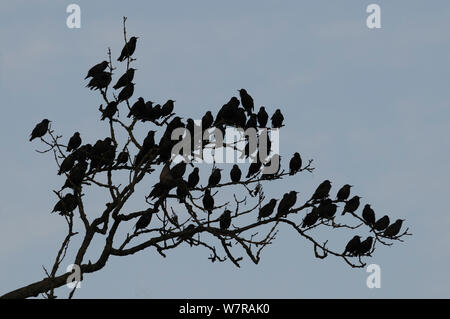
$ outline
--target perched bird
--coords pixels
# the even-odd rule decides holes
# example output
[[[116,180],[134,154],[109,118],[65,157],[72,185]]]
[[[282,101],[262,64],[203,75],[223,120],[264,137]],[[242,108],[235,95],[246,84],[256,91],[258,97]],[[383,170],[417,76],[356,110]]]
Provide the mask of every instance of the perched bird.
[[[92,90],[101,90],[106,88],[110,83],[112,79],[111,73],[102,71],[104,72],[97,73],[89,82],[86,86]]]
[[[340,188],[337,194],[337,200],[342,202],[343,201],[347,200],[350,194],[350,190],[352,186],[353,185],[346,184]]]
[[[47,133],[50,121],[47,119],[45,119],[38,123],[32,131],[29,141],[31,141],[36,138],[40,138],[44,136]]]
[[[358,208],[360,204],[360,198],[362,197],[356,196],[355,196],[346,202],[342,215],[343,215],[347,212],[354,213]]]
[[[391,237],[391,238],[397,235],[400,231],[402,224],[404,220],[400,219],[397,219],[394,223],[388,226],[385,230],[383,234],[386,237]]]
[[[366,204],[363,209],[362,214],[362,216],[364,220],[367,224],[372,225],[375,223],[375,213],[371,207],[370,204]]]
[[[285,193],[278,206],[277,215],[275,216],[280,217],[284,216],[288,214],[290,209],[295,205],[297,198],[297,193],[299,193],[295,191],[291,191],[287,193]]]
[[[180,180],[178,183],[177,189],[176,190],[176,194],[179,201],[181,203],[185,202],[185,200],[189,193],[187,185],[183,180]]]
[[[182,161],[178,163],[171,169],[171,173],[172,175],[175,179],[179,179],[182,178],[186,170],[186,162]]]
[[[75,163],[75,156],[72,155],[74,154],[69,154],[61,163],[58,175],[68,172],[72,169]]]
[[[359,246],[356,250],[356,255],[357,255],[361,256],[366,254],[369,253],[372,248],[373,241],[373,237],[368,237],[363,241],[361,242]]]
[[[78,200],[73,194],[69,193],[62,198],[57,202],[53,209],[52,213],[55,212],[60,212],[61,215],[64,215],[73,212],[73,210],[75,210],[78,205]]]
[[[257,115],[255,114],[251,114],[246,123],[244,129],[246,130],[250,128],[258,129],[257,128]]]
[[[280,109],[277,109],[274,114],[273,114],[271,118],[272,124],[272,128],[281,128],[283,125],[284,117],[281,112]]]
[[[85,78],[86,79],[90,77],[93,77],[99,73],[103,72],[107,67],[108,66],[108,62],[107,61],[103,61],[97,64],[92,67],[91,68],[88,72]]]
[[[302,164],[302,160],[299,153],[297,152],[295,152],[289,163],[290,175],[294,175],[296,173],[301,169]]]
[[[154,210],[153,208],[148,208],[145,213],[142,215],[140,217],[136,223],[135,226],[135,234],[138,230],[146,228],[149,224],[150,224]]]
[[[259,154],[257,154],[256,157],[256,161],[252,162],[249,167],[248,174],[247,172],[246,178],[248,178],[258,173],[259,172],[262,165],[262,163],[259,158]]]
[[[129,119],[132,115],[133,116],[137,118],[141,118],[144,117],[145,110],[146,108],[146,104],[143,98],[141,97],[139,97],[137,101],[133,104],[127,116]]]
[[[333,218],[337,210],[337,205],[333,203],[331,199],[327,198],[322,200],[317,208],[317,212],[320,218],[324,218],[329,219]]]
[[[221,169],[217,168],[214,168],[210,176],[209,177],[208,183],[208,187],[213,187],[219,184],[219,183],[221,179]]]
[[[241,170],[240,170],[238,165],[236,164],[235,163],[230,171],[230,177],[232,182],[235,183],[239,182],[241,178],[242,174]]]
[[[80,187],[88,167],[88,166],[87,162],[79,162],[71,169],[66,181],[62,188],[63,189],[67,187],[74,189]]]
[[[161,108],[161,112],[160,113],[161,117],[164,117],[169,115],[173,112],[174,108],[174,100],[169,99]]]
[[[315,191],[311,198],[311,200],[319,200],[328,197],[331,189],[331,182],[328,180],[326,180],[320,184]]]
[[[76,149],[81,145],[82,141],[79,132],[75,132],[71,138],[69,140],[67,148],[67,151],[70,152]]]
[[[189,173],[187,184],[188,188],[194,188],[198,183],[200,179],[199,176],[199,168],[197,167],[196,166],[190,174]]]
[[[118,89],[119,88],[124,87],[130,83],[131,83],[134,77],[134,74],[136,69],[132,68],[129,68],[126,72],[126,73],[121,76],[117,82],[113,87],[114,89]]]
[[[270,201],[259,210],[258,220],[260,220],[263,218],[268,217],[272,214],[277,202],[277,200],[275,199],[271,199]]]
[[[211,111],[207,111],[203,117],[202,118],[202,130],[205,130],[211,127],[214,121],[214,119],[212,115]]]
[[[356,235],[348,242],[343,253],[344,255],[347,253],[349,253],[349,255],[353,256],[357,253],[361,243],[360,239],[361,237],[357,235]]]
[[[136,44],[138,37],[133,37],[130,38],[130,39],[124,46],[121,52],[121,54],[117,60],[118,61],[122,62],[123,61],[129,57],[134,53],[136,46]]]
[[[265,128],[267,124],[268,120],[268,115],[266,111],[264,106],[261,106],[259,112],[257,113],[257,117],[260,128],[261,127]]]
[[[374,229],[378,231],[381,231],[388,227],[390,222],[389,217],[386,215],[377,220],[373,226]]]
[[[100,111],[102,111],[102,115],[101,120],[105,120],[106,118],[111,119],[113,119],[112,118],[118,110],[117,106],[118,104],[118,102],[114,101],[112,101],[108,103],[109,104],[105,107],[106,108]]]
[[[317,221],[319,219],[319,215],[316,207],[313,207],[313,208],[310,213],[309,213],[304,217],[302,225],[303,228],[310,227],[314,225]]]
[[[250,115],[252,112],[254,108],[254,103],[253,98],[249,95],[245,89],[240,89],[239,91],[242,105],[247,113],[248,114]]]
[[[247,121],[247,117],[245,113],[245,109],[239,107],[234,113],[233,116],[233,122],[236,127],[241,128],[245,128]]]
[[[231,217],[231,211],[227,209],[226,209],[223,214],[219,217],[220,228],[221,230],[225,230],[229,228],[230,227],[232,218]]]
[[[211,214],[214,207],[214,199],[211,194],[209,189],[206,189],[203,198],[203,203],[204,209],[208,211],[208,216]]]
[[[129,158],[129,153],[127,151],[123,151],[119,153],[116,160],[116,164],[118,165],[122,164],[126,164],[128,162]]]
[[[193,224],[189,224],[182,232],[182,233],[178,238],[181,240],[190,240],[194,234],[195,232],[196,226]]]
[[[123,101],[127,100],[133,95],[134,91],[134,83],[130,82],[122,89],[118,95],[118,101],[119,103]]]
[[[170,187],[174,187],[175,185],[175,179],[172,174],[170,168],[169,163],[166,163],[161,171],[160,176],[160,181],[161,185],[167,186]]]

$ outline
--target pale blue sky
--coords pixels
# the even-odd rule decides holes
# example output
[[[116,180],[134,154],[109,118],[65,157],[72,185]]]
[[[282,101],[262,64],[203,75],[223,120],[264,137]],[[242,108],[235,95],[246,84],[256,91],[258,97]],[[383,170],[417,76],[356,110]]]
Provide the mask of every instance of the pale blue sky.
[[[210,252],[186,245],[169,253],[165,260],[152,249],[126,258],[111,258],[104,270],[87,276],[76,296],[82,298],[204,298],[217,297],[256,298],[351,297],[362,298],[423,297],[450,298],[450,241],[448,204],[450,173],[449,109],[450,33],[450,3],[444,0],[426,1],[228,1],[223,3],[208,1],[75,1],[82,9],[82,29],[68,29],[65,22],[67,1],[2,1],[0,5],[0,93],[2,106],[0,188],[0,294],[43,278],[42,265],[50,266],[66,228],[61,219],[49,214],[56,200],[52,191],[64,182],[54,174],[55,166],[51,154],[41,155],[34,152],[38,144],[27,142],[31,128],[44,117],[54,120],[53,127],[67,138],[77,129],[92,141],[106,134],[106,125],[98,121],[99,96],[84,88],[83,78],[90,66],[104,59],[108,45],[116,58],[122,46],[122,15],[128,16],[128,34],[140,36],[137,49],[136,95],[159,102],[172,97],[180,114],[198,118],[210,107],[218,108],[243,86],[252,94],[257,105],[265,104],[272,112],[279,107],[285,115],[287,127],[281,132],[281,153],[288,159],[295,150],[315,161],[316,172],[285,180],[265,190],[279,197],[286,191],[295,187],[305,199],[321,181],[331,179],[336,186],[350,182],[379,215],[388,213],[394,218],[405,218],[414,236],[392,247],[380,247],[371,261],[382,266],[382,288],[369,290],[365,284],[367,272],[351,269],[340,259],[315,260],[311,245],[285,227],[274,244],[267,248],[259,265],[246,261],[239,270],[230,263],[212,264],[207,258]],[[365,24],[368,3],[379,3],[382,10],[382,30],[369,30]],[[103,196],[91,197],[92,210],[104,206]],[[64,297],[69,291],[64,287],[57,291]]]

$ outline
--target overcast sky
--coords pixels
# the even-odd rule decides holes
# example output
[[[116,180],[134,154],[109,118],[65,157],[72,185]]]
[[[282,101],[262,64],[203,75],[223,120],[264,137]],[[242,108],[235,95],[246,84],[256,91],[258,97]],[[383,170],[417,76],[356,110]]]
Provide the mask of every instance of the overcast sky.
[[[104,59],[109,46],[117,59],[123,45],[122,16],[128,16],[128,34],[139,36],[136,57],[135,95],[161,102],[173,97],[180,115],[200,118],[208,107],[216,110],[241,88],[246,88],[258,105],[266,105],[269,110],[282,109],[287,125],[281,132],[280,151],[286,160],[297,150],[304,159],[313,158],[316,171],[270,185],[265,191],[279,197],[291,188],[300,191],[299,198],[306,199],[324,179],[331,179],[336,188],[346,183],[355,184],[354,191],[364,197],[361,204],[370,203],[378,215],[389,214],[393,219],[404,218],[413,236],[391,247],[378,247],[374,257],[367,261],[381,266],[381,289],[366,288],[366,269],[352,269],[339,258],[315,259],[311,244],[283,226],[275,243],[266,249],[260,264],[254,265],[247,259],[239,270],[230,262],[211,264],[208,251],[183,245],[163,258],[152,249],[128,257],[110,258],[104,270],[86,276],[76,296],[80,298],[316,298],[384,298],[401,297],[450,298],[450,214],[448,207],[450,172],[450,89],[450,4],[447,0],[421,1],[376,1],[381,7],[382,29],[371,30],[366,27],[368,1],[225,1],[77,1],[81,8],[81,29],[67,29],[66,22],[68,1],[1,1],[0,5],[0,90],[2,117],[0,128],[0,147],[2,151],[0,173],[0,294],[44,278],[43,266],[51,266],[67,227],[62,219],[50,214],[57,198],[53,193],[65,180],[55,175],[55,164],[51,153],[40,155],[34,151],[41,145],[27,141],[31,130],[43,117],[51,119],[55,130],[67,138],[76,130],[92,142],[108,133],[106,123],[99,122],[98,106],[101,102],[100,96],[87,90],[83,79],[89,67]],[[92,214],[105,205],[104,197],[91,197]],[[67,296],[69,289],[65,287],[58,289],[59,296]],[[96,249],[87,256],[95,261]],[[74,260],[66,259],[63,269]]]

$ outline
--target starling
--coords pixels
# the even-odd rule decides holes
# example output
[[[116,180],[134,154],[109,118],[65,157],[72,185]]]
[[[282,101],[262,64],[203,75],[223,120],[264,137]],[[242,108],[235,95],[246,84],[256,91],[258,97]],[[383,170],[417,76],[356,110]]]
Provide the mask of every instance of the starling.
[[[129,153],[127,151],[123,151],[117,156],[116,163],[117,165],[124,164],[126,164],[128,162],[129,158]]]
[[[129,68],[126,72],[126,73],[121,76],[117,82],[113,87],[114,89],[118,89],[119,88],[124,87],[130,83],[131,83],[134,77],[134,74],[136,69],[132,68]]]
[[[57,202],[53,209],[52,213],[55,212],[60,212],[61,215],[64,215],[73,212],[73,210],[75,210],[78,205],[78,200],[73,194],[69,193],[62,198]]]
[[[186,162],[182,161],[178,163],[171,169],[171,173],[172,175],[175,179],[179,179],[182,178],[186,170]]]
[[[176,194],[179,201],[181,203],[185,202],[185,198],[188,196],[189,192],[187,186],[187,185],[182,179],[178,184],[176,191]]]
[[[160,176],[160,183],[165,186],[174,186],[175,182],[175,180],[171,172],[169,165],[167,162],[161,171]]]
[[[181,128],[185,127],[185,126],[181,120],[181,118],[177,116],[172,119],[172,120],[167,126],[167,130],[171,132],[177,128]]]
[[[261,106],[259,112],[257,113],[257,117],[260,128],[261,127],[265,128],[267,125],[268,119],[268,115],[266,111],[264,106]]]
[[[351,185],[347,184],[343,186],[342,187],[338,192],[337,195],[337,200],[342,202],[343,201],[347,200],[350,194],[350,188],[353,186]]]
[[[249,167],[248,174],[247,172],[246,178],[248,178],[258,173],[259,172],[262,165],[262,163],[259,158],[259,154],[257,154],[256,157],[257,157],[256,161],[251,163]]]
[[[214,207],[214,199],[211,194],[209,189],[206,189],[203,199],[203,203],[204,209],[208,211],[208,214],[211,214]]]
[[[134,52],[136,47],[136,42],[138,38],[139,37],[131,37],[129,41],[129,42],[125,44],[121,52],[121,54],[119,58],[116,60],[121,62],[125,60],[126,58],[131,57],[131,56]]]
[[[252,128],[257,129],[257,115],[255,114],[251,114],[245,125],[244,129],[247,130],[247,129]]]
[[[182,232],[182,233],[179,237],[180,240],[189,240],[194,235],[196,226],[193,224],[189,224]]]
[[[155,146],[155,142],[154,137],[156,132],[154,130],[150,130],[147,134],[147,135],[143,142],[142,147],[147,150],[148,150],[154,147]]]
[[[361,237],[356,235],[348,242],[343,253],[345,255],[348,251],[349,255],[354,256],[358,251],[360,247],[361,243],[360,239]]]
[[[245,128],[247,121],[247,117],[243,108],[238,108],[236,112],[234,112],[233,119],[233,121],[236,127],[241,128]]]
[[[102,115],[101,120],[105,120],[107,118],[111,120],[112,118],[118,110],[117,106],[118,104],[119,103],[115,101],[111,101],[102,111]]]
[[[242,173],[237,164],[234,164],[230,172],[230,177],[233,183],[236,183],[240,181]]]
[[[169,99],[161,108],[161,114],[160,112],[161,117],[164,117],[169,115],[173,112],[174,108],[174,100]]]
[[[301,169],[302,164],[302,160],[299,153],[297,152],[295,152],[289,163],[290,175],[294,175],[296,173]]]
[[[190,174],[189,173],[187,184],[188,188],[193,188],[198,184],[199,180],[199,168],[197,167],[196,166]]]
[[[159,182],[154,185],[152,190],[149,195],[149,198],[153,199],[156,198],[160,198],[162,197],[170,191],[170,187],[161,183],[162,182]]]
[[[331,199],[327,198],[322,200],[317,208],[317,212],[319,216],[319,217],[329,219],[333,218],[337,210],[337,205],[333,204],[333,203]]]
[[[215,168],[212,172],[209,178],[208,183],[208,187],[213,187],[219,184],[221,177],[221,169]]]
[[[86,161],[91,155],[92,149],[92,145],[90,144],[86,144],[81,146],[72,153],[72,154],[74,158],[75,159],[80,162]]]
[[[271,118],[272,124],[272,128],[281,128],[283,125],[284,117],[281,112],[280,109],[277,109],[275,113],[273,114]]]
[[[304,228],[313,226],[317,221],[319,219],[319,215],[316,207],[313,207],[312,211],[305,216],[303,220],[302,227]]]
[[[141,216],[136,223],[135,228],[135,234],[139,229],[143,229],[145,228],[150,224],[154,210],[153,208],[148,208],[145,213],[142,215]]]
[[[297,193],[299,192],[293,191],[288,192],[290,193],[285,193],[279,204],[276,217],[281,217],[287,215],[290,209],[295,205],[297,198]]]
[[[260,220],[263,218],[268,217],[272,214],[277,202],[277,200],[275,199],[271,199],[270,201],[259,210],[258,220]]]
[[[118,101],[119,103],[123,101],[127,100],[133,95],[134,91],[134,83],[130,82],[121,90],[118,96]]]
[[[95,75],[86,86],[92,90],[97,90],[97,89],[101,90],[106,88],[110,83],[112,79],[111,74],[112,73],[106,72],[102,72]]]
[[[88,165],[86,162],[79,162],[72,168],[65,183],[62,188],[63,189],[67,187],[74,189],[74,188],[78,188],[80,187],[86,172]]]
[[[89,70],[87,76],[84,78],[86,79],[90,77],[93,77],[99,73],[103,72],[107,67],[108,66],[108,62],[107,61],[103,61],[95,65]]]
[[[359,256],[369,253],[372,248],[373,241],[373,237],[368,237],[363,241],[361,242],[357,250],[356,251],[356,255],[360,255]]]
[[[47,133],[50,121],[47,119],[45,119],[36,125],[31,134],[29,141],[31,141],[36,138],[40,138],[44,136]]]
[[[388,226],[385,230],[383,234],[386,237],[391,237],[391,238],[397,235],[400,231],[402,224],[404,220],[400,219],[397,219],[394,223]]]
[[[253,108],[254,110],[254,103],[253,98],[249,95],[245,89],[240,89],[239,91],[242,105],[246,111],[248,115],[252,114]]]
[[[129,119],[132,115],[133,116],[137,118],[141,118],[144,116],[146,105],[144,99],[141,97],[139,97],[137,101],[133,104],[127,116]]]
[[[221,230],[225,230],[229,228],[231,224],[231,211],[227,209],[226,209],[223,214],[219,217],[220,228]]]
[[[354,213],[358,208],[360,204],[360,198],[362,197],[356,196],[355,196],[346,202],[342,215],[343,215],[347,212]]]
[[[389,226],[390,221],[388,216],[386,215],[385,215],[377,221],[375,223],[373,226],[374,229],[378,231],[382,231],[383,230],[387,227]]]
[[[367,224],[372,225],[375,223],[375,214],[373,210],[370,205],[371,204],[366,204],[363,209],[362,214],[362,216],[364,220]]]
[[[79,132],[75,132],[71,138],[69,140],[67,148],[67,152],[70,152],[76,149],[81,145],[82,141]]]
[[[312,200],[319,200],[325,198],[329,196],[329,192],[331,188],[331,182],[328,180],[326,180],[320,184],[315,191],[311,199]]]
[[[62,162],[59,170],[58,175],[68,172],[72,169],[75,163],[75,157],[73,154],[69,154]]]
[[[207,111],[203,117],[202,118],[202,130],[205,130],[211,127],[214,121],[211,111]]]

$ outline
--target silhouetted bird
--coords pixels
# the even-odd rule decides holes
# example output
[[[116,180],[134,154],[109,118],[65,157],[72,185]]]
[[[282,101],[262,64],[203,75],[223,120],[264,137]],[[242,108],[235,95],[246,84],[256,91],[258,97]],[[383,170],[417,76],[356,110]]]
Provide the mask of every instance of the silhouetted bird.
[[[252,162],[249,167],[248,174],[247,172],[246,178],[248,178],[258,173],[259,172],[262,165],[262,163],[259,158],[259,154],[257,154],[256,157],[256,161]]]
[[[172,175],[175,179],[179,179],[182,178],[186,170],[186,162],[182,161],[178,163],[171,169],[171,173]]]
[[[251,114],[246,123],[244,129],[246,130],[250,128],[258,129],[257,128],[257,115],[255,114]]]
[[[44,136],[47,133],[50,121],[47,119],[45,119],[38,123],[32,131],[29,141],[31,141],[36,138],[40,138]]]
[[[240,89],[239,91],[242,105],[248,114],[251,114],[254,109],[254,103],[253,98],[249,95],[245,89]]]
[[[72,153],[72,154],[74,158],[75,159],[80,162],[86,161],[91,155],[92,149],[92,145],[90,144],[86,144],[81,146]]]
[[[123,164],[126,164],[128,162],[129,158],[129,153],[126,151],[121,151],[117,157],[116,162],[117,165]]]
[[[223,230],[225,230],[229,228],[230,227],[232,218],[231,217],[231,211],[227,209],[226,209],[222,215],[219,218],[220,229]]]
[[[205,130],[211,127],[214,121],[214,119],[212,115],[211,111],[207,111],[203,117],[202,118],[202,130]]]
[[[190,174],[189,173],[187,184],[188,188],[194,188],[198,183],[200,178],[199,177],[199,168],[197,167],[196,166]]]
[[[164,117],[169,115],[173,112],[174,108],[174,100],[169,99],[161,108],[161,114],[160,112],[161,117]]]
[[[241,170],[240,170],[238,165],[236,164],[234,164],[230,172],[230,177],[232,182],[236,183],[240,181],[242,174]]]
[[[111,101],[102,111],[102,115],[101,120],[103,120],[107,118],[109,119],[113,119],[112,118],[118,110],[117,106],[118,104],[119,103],[115,101]]]
[[[366,204],[363,209],[362,214],[364,221],[370,225],[373,225],[375,222],[375,213],[371,207],[370,204]]]
[[[378,220],[377,220],[373,226],[374,229],[378,231],[381,231],[388,227],[390,222],[389,217],[386,215],[384,216]]]
[[[296,173],[301,169],[302,164],[302,160],[299,153],[297,152],[295,152],[289,163],[290,175],[294,175]]]
[[[326,180],[320,184],[315,191],[311,198],[311,200],[319,200],[328,197],[331,189],[331,182],[328,180]]]
[[[102,72],[107,68],[108,64],[108,62],[107,61],[103,61],[97,64],[92,67],[91,68],[88,72],[88,73],[85,78],[86,79],[90,77],[93,77],[98,74]]]
[[[357,252],[360,247],[361,242],[360,239],[361,237],[357,235],[356,235],[348,242],[343,253],[344,255],[347,253],[348,253],[352,256],[356,255]]]
[[[167,194],[171,188],[170,186],[165,185],[160,182],[159,182],[154,185],[152,190],[149,195],[149,198],[153,199],[156,198],[160,198]]]
[[[206,189],[205,192],[203,199],[203,205],[204,209],[208,211],[208,217],[209,219],[209,215],[212,214],[212,211],[214,207],[214,199],[211,194],[209,189]]]
[[[92,90],[95,90],[100,89],[98,90],[104,89],[109,85],[112,79],[111,74],[112,73],[106,72],[102,72],[95,75],[86,86]]]
[[[393,237],[397,235],[400,231],[402,224],[404,220],[400,219],[397,219],[395,222],[387,227],[384,232],[383,235],[387,237]]]
[[[189,240],[194,235],[196,227],[194,224],[189,224],[182,232],[182,233],[178,238],[181,240]]]
[[[79,132],[75,132],[71,138],[69,140],[67,148],[67,151],[70,152],[76,149],[81,145],[82,141]]]
[[[80,187],[86,172],[88,165],[86,162],[79,162],[72,168],[65,183],[62,188],[63,189],[67,187],[74,189],[78,188]]]
[[[369,253],[372,247],[373,242],[373,238],[372,237],[368,237],[363,241],[361,242],[355,253],[360,256]]]
[[[130,82],[121,90],[118,96],[118,102],[121,102],[127,100],[133,95],[134,91],[134,83]]]
[[[234,112],[233,117],[233,121],[236,127],[243,128],[245,128],[247,121],[247,117],[243,108],[239,108]]]
[[[312,211],[305,216],[303,220],[302,227],[304,228],[313,226],[317,221],[319,219],[319,215],[316,207],[313,207]]]
[[[72,169],[75,163],[75,158],[73,154],[69,154],[62,162],[59,170],[58,175],[68,172]]]
[[[280,109],[277,109],[274,114],[273,114],[271,118],[272,124],[272,128],[281,128],[283,125],[284,117],[281,112]]]
[[[276,217],[281,217],[286,215],[288,214],[290,209],[295,205],[297,198],[297,193],[299,192],[293,191],[288,192],[290,193],[285,193],[278,206],[277,213]]]
[[[121,62],[128,58],[129,57],[134,53],[136,46],[136,44],[138,37],[133,37],[130,38],[130,39],[124,46],[121,52],[121,54],[119,58],[117,60]]]
[[[177,187],[176,192],[177,197],[180,203],[185,202],[185,200],[189,193],[187,186],[187,184],[182,180],[180,180]]]
[[[348,184],[346,184],[338,191],[337,196],[337,200],[340,201],[346,201],[350,194],[350,190],[352,186]]]
[[[146,228],[150,223],[154,212],[154,209],[152,208],[148,208],[145,213],[142,215],[140,217],[136,223],[135,226],[135,234],[138,230]]]
[[[272,214],[277,202],[277,200],[275,199],[271,199],[270,201],[259,210],[258,220],[260,220],[263,218],[269,217]]]
[[[327,198],[322,200],[317,208],[317,212],[320,218],[330,219],[333,218],[337,210],[337,205],[333,203],[331,199]]]
[[[52,213],[54,212],[58,212],[62,215],[64,215],[72,212],[76,209],[78,205],[78,200],[73,194],[69,193],[62,198],[57,202],[53,209]]]
[[[183,122],[182,122],[180,117],[177,116],[172,119],[172,121],[167,125],[167,129],[170,133],[171,132],[177,128],[183,128],[184,126]]]
[[[133,116],[137,118],[141,118],[144,117],[145,110],[146,106],[144,99],[141,97],[139,97],[137,101],[133,104],[127,116],[129,119],[132,115]]]
[[[213,187],[219,184],[221,177],[221,169],[217,168],[215,168],[212,172],[210,176],[209,177],[208,183],[208,187]]]
[[[343,215],[347,212],[354,213],[358,208],[360,204],[360,198],[362,197],[356,196],[355,196],[346,202],[342,215]]]
[[[118,89],[119,88],[124,87],[130,83],[131,83],[134,77],[134,74],[136,69],[132,68],[129,68],[126,72],[126,73],[121,76],[117,82],[113,87],[114,89]]]
[[[257,115],[258,122],[260,127],[266,128],[268,120],[268,115],[266,111],[264,106],[261,106],[259,111]]]
[[[166,163],[161,171],[160,176],[160,182],[162,185],[169,186],[174,186],[175,184],[175,179],[172,174],[170,168],[169,163]]]

